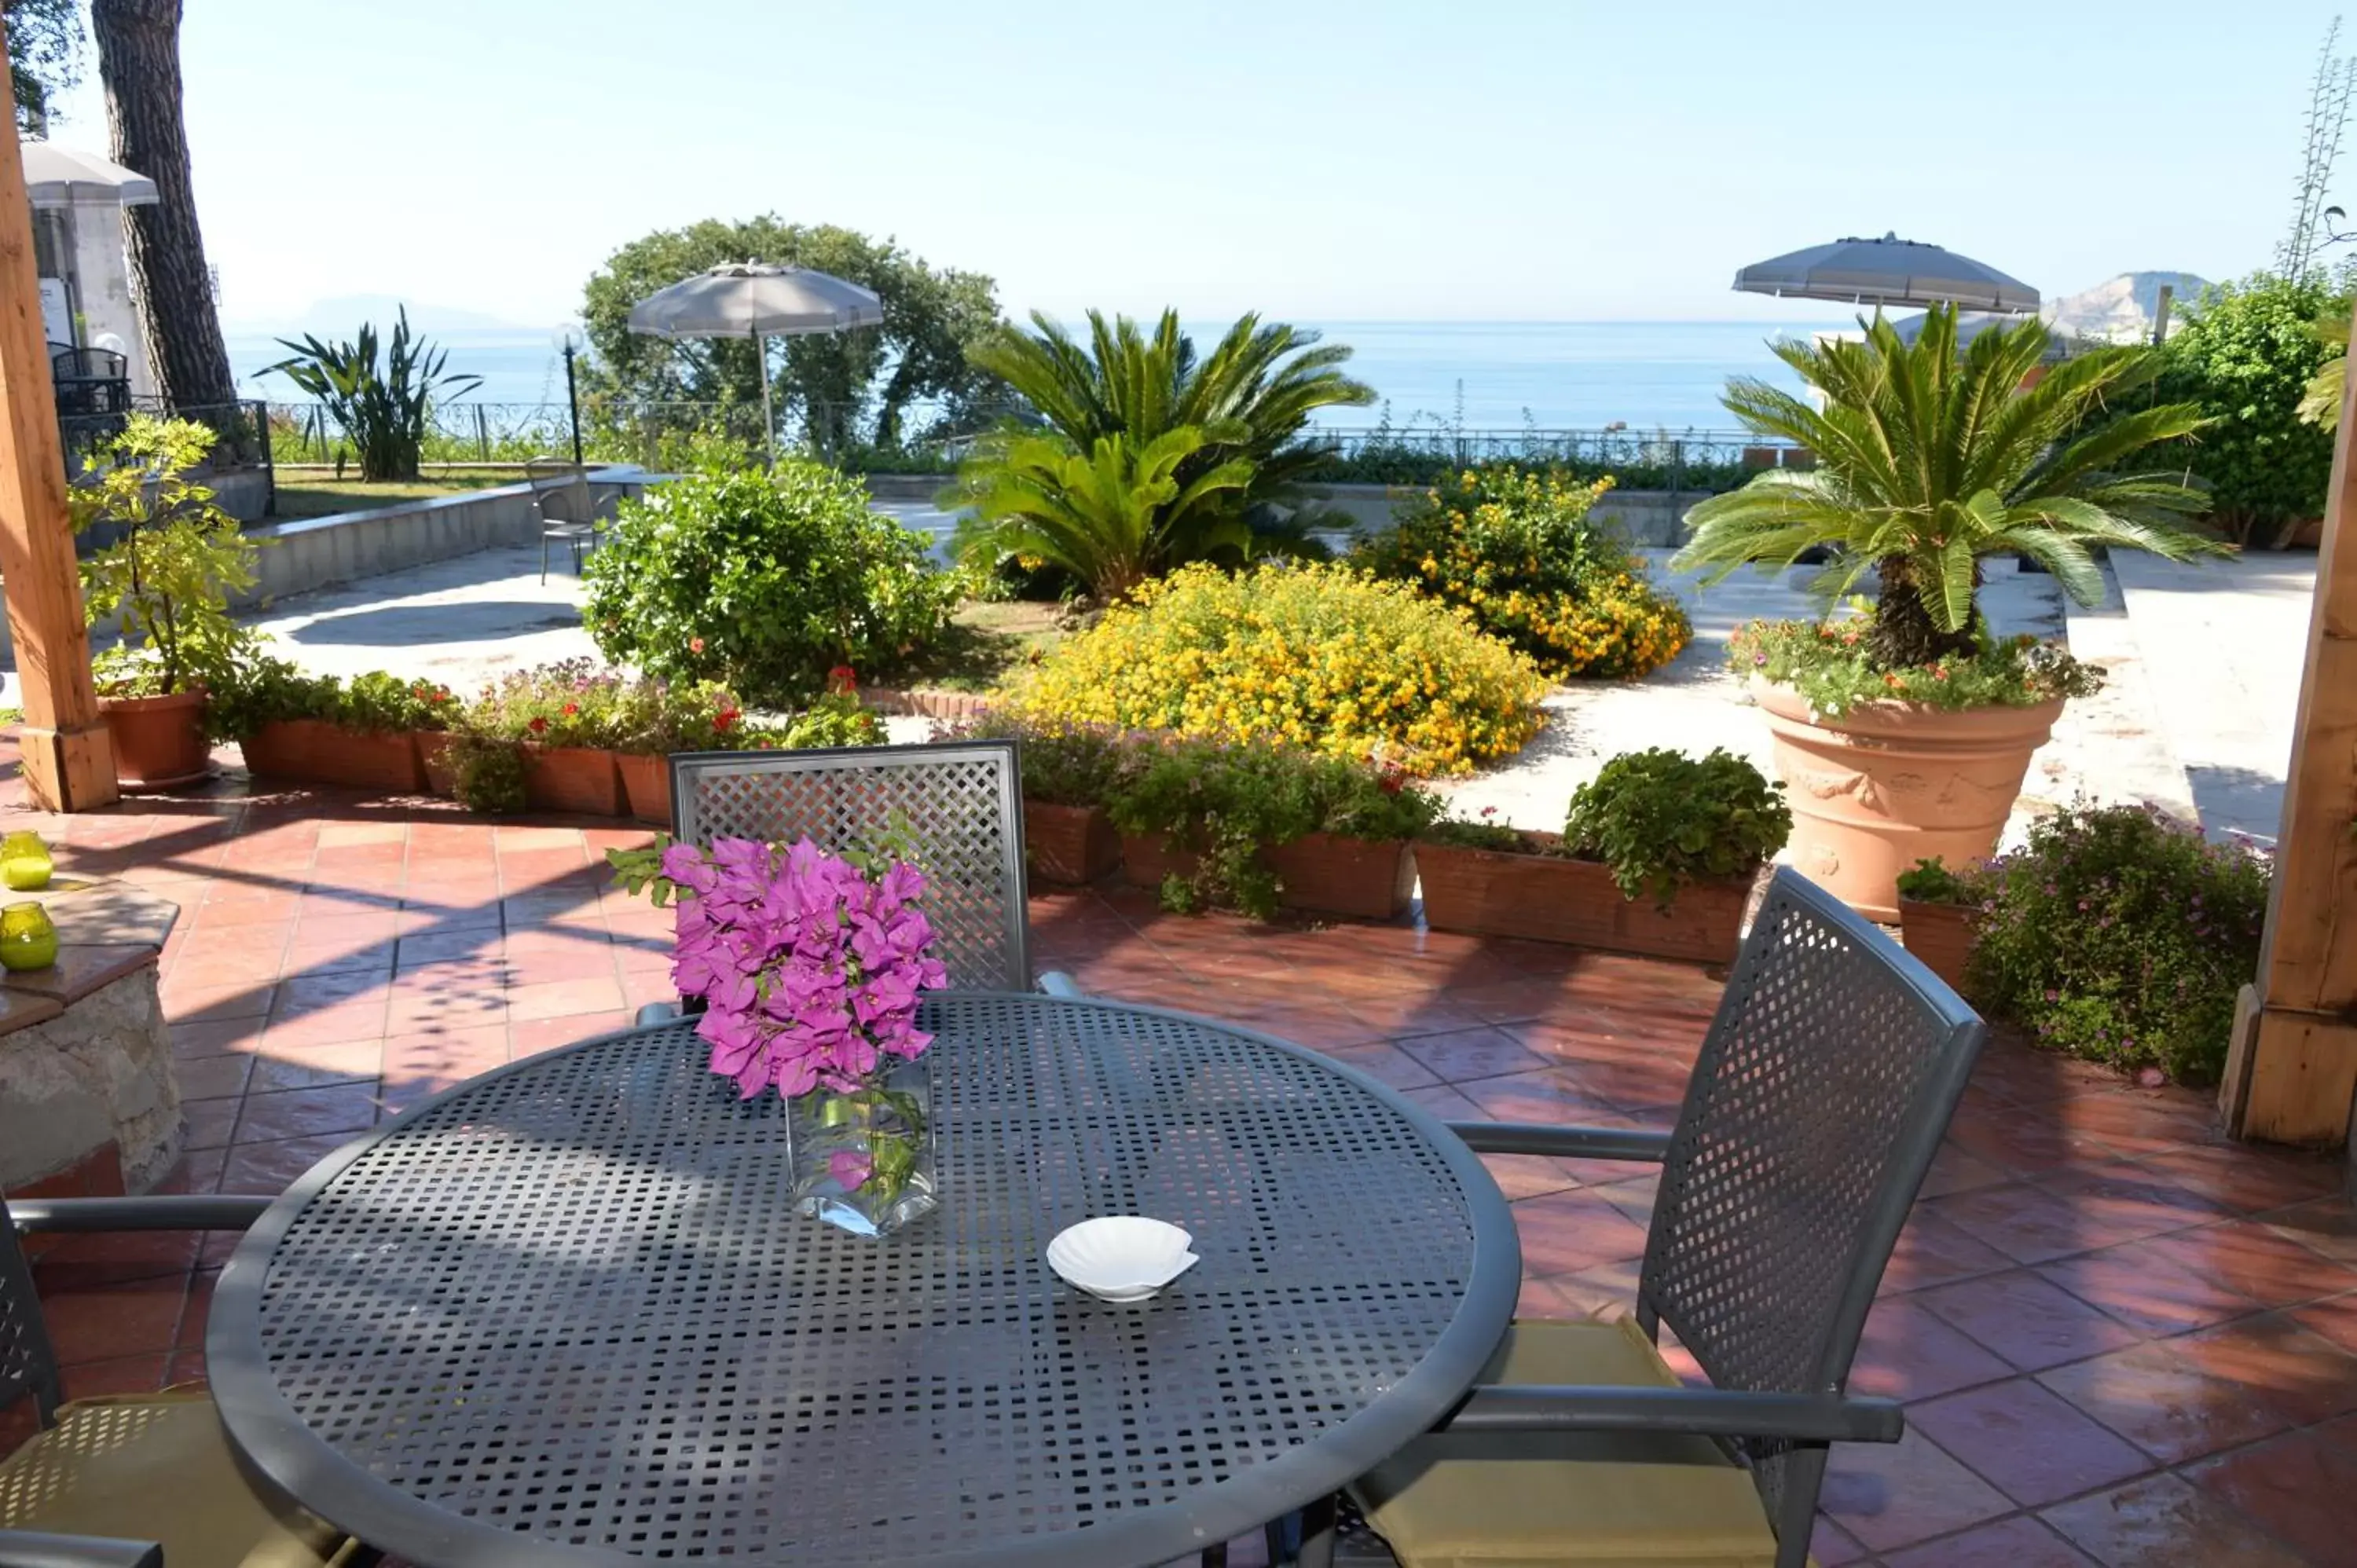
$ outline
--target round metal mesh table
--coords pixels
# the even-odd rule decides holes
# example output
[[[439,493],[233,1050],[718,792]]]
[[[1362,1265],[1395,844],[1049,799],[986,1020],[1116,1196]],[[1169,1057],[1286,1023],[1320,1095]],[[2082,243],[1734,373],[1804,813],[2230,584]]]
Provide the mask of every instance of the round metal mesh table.
[[[1429,1115],[1355,1071],[1283,1043],[1167,1012],[1031,995],[949,993],[928,1001],[941,1208],[878,1244],[792,1213],[782,1103],[739,1101],[683,1023],[608,1036],[500,1069],[447,1091],[321,1162],[249,1232],[219,1286],[207,1344],[212,1386],[238,1446],[293,1496],[371,1544],[434,1568],[725,1556],[758,1563],[1153,1564],[1183,1556],[1327,1495],[1435,1423],[1468,1389],[1509,1322],[1521,1268],[1510,1212],[1480,1162]],[[1191,1230],[1201,1262],[1148,1304],[1111,1306],[1072,1290],[1045,1266],[1047,1240],[1081,1218],[1127,1211],[1170,1219]]]

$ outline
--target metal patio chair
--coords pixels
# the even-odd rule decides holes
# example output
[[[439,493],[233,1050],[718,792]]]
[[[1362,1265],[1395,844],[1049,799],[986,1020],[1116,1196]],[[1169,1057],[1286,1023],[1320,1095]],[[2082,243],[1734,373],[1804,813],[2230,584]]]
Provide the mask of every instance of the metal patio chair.
[[[929,884],[923,902],[953,988],[1081,994],[1076,984],[1060,972],[1033,975],[1030,966],[1018,746],[1013,738],[938,744],[791,750],[681,753],[670,757],[673,838],[707,847],[720,837],[784,843],[808,837],[830,852],[864,841],[897,823],[907,832]],[[657,1003],[640,1010],[641,1025],[678,1015],[678,1004]]]
[[[1845,1393],[1862,1328],[1891,1251],[1965,1084],[1986,1032],[1980,1018],[1919,961],[1805,877],[1777,871],[1704,1043],[1675,1127],[1668,1133],[1489,1123],[1454,1125],[1477,1152],[1658,1163],[1662,1173],[1632,1317],[1621,1322],[1517,1322],[1479,1386],[1444,1428],[1376,1466],[1351,1492],[1369,1530],[1345,1525],[1339,1561],[1443,1568],[1674,1561],[1685,1568],[1803,1568],[1831,1442],[1897,1442],[1904,1425],[1895,1402]],[[1656,1348],[1664,1326],[1699,1365],[1710,1386],[1684,1386]],[[1317,1564],[1334,1553],[1335,1526],[1312,1518],[1301,1562]]]
[[[591,486],[584,467],[567,459],[544,456],[528,459],[524,466],[527,483],[531,486],[531,503],[541,532],[541,581],[545,584],[551,541],[565,542],[570,549],[576,575],[580,572],[584,547],[593,548],[598,543],[615,499],[628,492],[622,486]]]
[[[231,1447],[210,1396],[196,1389],[61,1402],[59,1373],[17,1232],[244,1229],[268,1208],[269,1197],[167,1197],[0,1201],[0,1416],[8,1415],[29,1395],[38,1431],[13,1454],[0,1453],[0,1563],[9,1568],[239,1568],[242,1565],[352,1564],[371,1556],[338,1531],[246,1476]]]

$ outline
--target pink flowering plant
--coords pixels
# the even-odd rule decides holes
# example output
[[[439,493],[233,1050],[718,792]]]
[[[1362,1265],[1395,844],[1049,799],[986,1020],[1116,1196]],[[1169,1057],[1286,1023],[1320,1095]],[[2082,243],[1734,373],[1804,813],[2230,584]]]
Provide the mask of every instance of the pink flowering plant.
[[[633,891],[650,887],[658,906],[678,897],[673,980],[682,995],[705,1003],[695,1031],[710,1047],[710,1067],[749,1100],[773,1089],[782,1099],[823,1096],[817,1114],[827,1127],[854,1125],[866,1134],[828,1155],[829,1172],[842,1187],[889,1205],[915,1168],[924,1114],[915,1097],[884,1087],[892,1066],[922,1055],[933,1037],[915,1026],[920,994],[947,984],[946,967],[931,954],[936,933],[918,903],[927,885],[921,871],[889,850],[832,855],[806,838],[786,847],[724,838],[709,848],[659,841],[654,849],[608,854],[622,884]]]

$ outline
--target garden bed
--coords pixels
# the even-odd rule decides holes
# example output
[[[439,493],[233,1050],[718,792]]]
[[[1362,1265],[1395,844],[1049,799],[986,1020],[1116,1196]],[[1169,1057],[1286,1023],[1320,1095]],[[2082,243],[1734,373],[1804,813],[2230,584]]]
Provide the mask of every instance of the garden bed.
[[[1603,864],[1544,853],[1513,853],[1421,843],[1415,851],[1426,922],[1433,929],[1548,941],[1660,957],[1724,963],[1735,956],[1752,886],[1749,878],[1704,879],[1687,884],[1665,907],[1650,898],[1628,899]],[[1550,841],[1554,835],[1532,834],[1533,840]]]

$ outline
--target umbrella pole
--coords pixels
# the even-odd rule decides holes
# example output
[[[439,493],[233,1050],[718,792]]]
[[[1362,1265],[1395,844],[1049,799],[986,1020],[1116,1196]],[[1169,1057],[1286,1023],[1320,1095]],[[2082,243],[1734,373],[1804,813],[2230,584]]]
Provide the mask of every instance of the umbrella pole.
[[[765,338],[756,330],[754,339],[759,369],[764,420],[764,431],[768,467],[773,471],[777,456],[770,371],[767,360]]]

